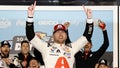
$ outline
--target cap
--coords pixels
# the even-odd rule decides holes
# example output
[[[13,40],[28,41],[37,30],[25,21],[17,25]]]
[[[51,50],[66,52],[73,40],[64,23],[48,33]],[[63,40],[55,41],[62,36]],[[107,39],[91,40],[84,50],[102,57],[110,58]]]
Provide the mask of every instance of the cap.
[[[61,30],[66,31],[66,30],[65,26],[61,24],[58,24],[54,26],[54,32],[52,33],[54,33],[59,30]]]
[[[100,65],[102,64],[107,65],[107,60],[103,59],[102,58],[99,62],[99,66]]]
[[[3,45],[8,45],[10,47],[11,46],[9,42],[5,40],[1,42],[1,47],[5,46]]]

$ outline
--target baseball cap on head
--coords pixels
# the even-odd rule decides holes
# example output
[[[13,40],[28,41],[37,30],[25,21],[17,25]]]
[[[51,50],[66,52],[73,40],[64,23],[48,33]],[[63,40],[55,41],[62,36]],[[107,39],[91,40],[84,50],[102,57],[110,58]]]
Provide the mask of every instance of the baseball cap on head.
[[[3,45],[8,45],[10,47],[11,46],[9,42],[5,40],[1,42],[1,47],[5,46]]]
[[[102,58],[99,62],[99,66],[100,65],[102,64],[107,65],[107,60],[103,59]]]
[[[54,26],[54,32],[52,33],[54,33],[59,30],[61,30],[66,31],[66,30],[65,26],[61,24],[58,24]]]

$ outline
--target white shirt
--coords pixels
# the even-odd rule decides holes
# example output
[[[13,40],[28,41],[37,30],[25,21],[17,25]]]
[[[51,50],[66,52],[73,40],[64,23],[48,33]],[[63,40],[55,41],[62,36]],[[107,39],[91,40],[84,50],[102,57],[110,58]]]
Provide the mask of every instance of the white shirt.
[[[81,37],[76,41],[72,43],[71,44],[72,47],[69,47],[64,44],[63,43],[61,47],[60,44],[56,43],[53,43],[52,45],[48,47],[48,43],[44,42],[36,36],[30,41],[32,43],[33,47],[34,47],[42,53],[43,59],[45,63],[45,68],[73,68],[74,59],[74,55],[86,44],[87,44],[88,41],[87,41],[86,37],[83,36]]]

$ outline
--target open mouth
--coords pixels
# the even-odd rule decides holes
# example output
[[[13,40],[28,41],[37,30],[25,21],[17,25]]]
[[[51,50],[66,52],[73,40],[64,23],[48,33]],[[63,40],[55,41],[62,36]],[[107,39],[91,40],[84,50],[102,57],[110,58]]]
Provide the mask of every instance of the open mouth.
[[[4,53],[8,53],[10,51],[6,50],[5,49]]]
[[[89,48],[89,46],[85,46],[85,48]]]
[[[63,39],[63,36],[59,36],[59,39]]]
[[[33,65],[32,68],[36,68],[36,65]]]

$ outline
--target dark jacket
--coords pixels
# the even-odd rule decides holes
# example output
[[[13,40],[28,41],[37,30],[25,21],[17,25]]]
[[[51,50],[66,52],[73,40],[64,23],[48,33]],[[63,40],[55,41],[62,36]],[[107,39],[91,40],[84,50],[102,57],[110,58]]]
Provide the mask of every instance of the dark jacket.
[[[27,63],[26,68],[30,65],[29,64],[30,60],[34,57],[29,53],[26,59]],[[25,58],[23,54],[22,53],[18,53],[18,59],[22,61],[20,62],[24,61]],[[23,67],[23,66],[22,65],[22,67]]]
[[[85,61],[85,53],[80,51],[75,55],[75,59],[76,63],[75,62],[76,68],[95,68],[95,65],[103,54],[104,54],[109,45],[108,34],[107,36],[107,31],[105,31],[107,30],[103,31],[104,41],[102,45],[98,50],[94,52],[90,51],[86,57],[87,57]]]
[[[40,63],[42,65],[44,65],[44,63],[41,52],[39,52],[35,47],[33,52],[36,58]]]

